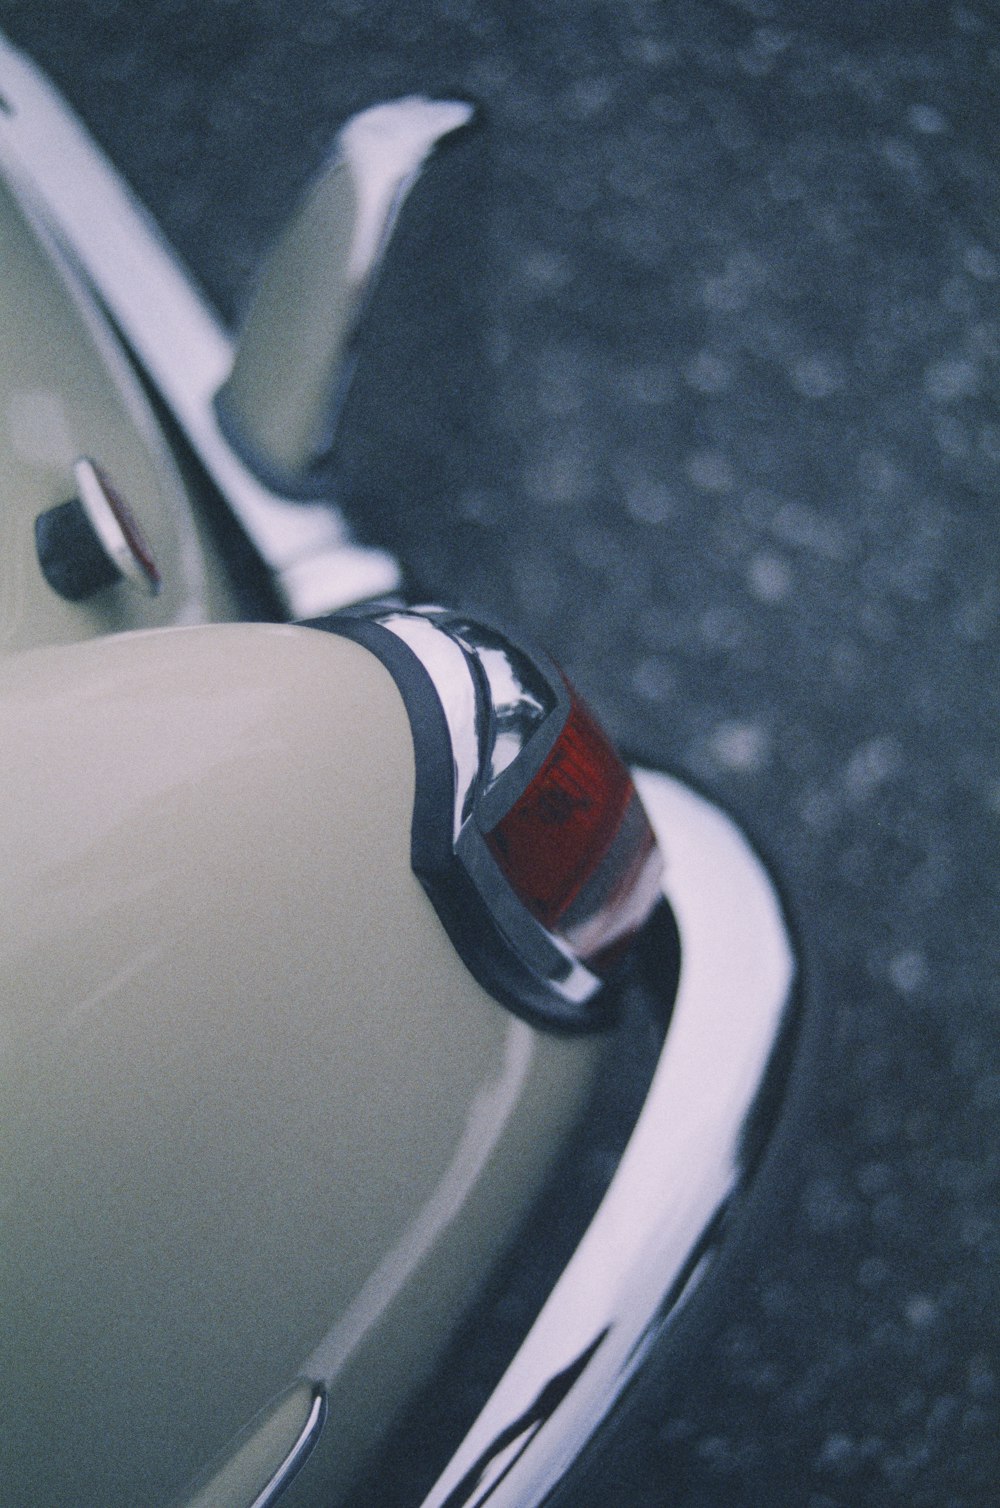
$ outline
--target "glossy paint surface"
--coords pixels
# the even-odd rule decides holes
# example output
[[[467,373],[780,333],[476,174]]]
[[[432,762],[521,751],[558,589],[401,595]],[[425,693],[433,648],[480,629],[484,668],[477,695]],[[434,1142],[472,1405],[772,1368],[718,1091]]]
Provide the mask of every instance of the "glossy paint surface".
[[[0,1002],[3,1036],[0,1292],[4,1297],[0,1469],[7,1504],[165,1502],[235,1443],[241,1427],[299,1377],[328,1387],[331,1422],[293,1491],[330,1504],[425,1370],[513,1228],[577,1108],[594,1068],[598,1045],[539,1036],[486,997],[463,968],[409,867],[413,764],[407,715],[391,678],[364,649],[311,629],[225,626],[122,637],[10,656],[0,668],[1,760],[19,797],[0,836]]]

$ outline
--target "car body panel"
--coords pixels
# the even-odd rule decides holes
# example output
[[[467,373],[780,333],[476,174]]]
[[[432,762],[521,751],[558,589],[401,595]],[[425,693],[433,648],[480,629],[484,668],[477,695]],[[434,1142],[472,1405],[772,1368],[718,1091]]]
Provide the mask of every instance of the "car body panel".
[[[588,1088],[601,1043],[539,1034],[486,996],[461,964],[409,864],[414,758],[406,711],[390,675],[360,646],[304,627],[231,625],[121,636],[11,656],[0,666],[0,727],[13,804],[2,835],[4,1078],[3,1269],[5,1502],[161,1502],[227,1447],[251,1417],[300,1376],[325,1386],[339,1441],[334,1478],[342,1483],[420,1378],[524,1213]]]

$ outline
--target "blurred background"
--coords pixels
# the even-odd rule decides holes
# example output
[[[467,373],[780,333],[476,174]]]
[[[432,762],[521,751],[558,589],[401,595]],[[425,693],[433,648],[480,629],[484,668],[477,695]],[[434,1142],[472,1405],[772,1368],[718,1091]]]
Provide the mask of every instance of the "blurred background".
[[[806,1005],[823,1045],[782,1154],[782,1212],[734,1278],[724,1314],[702,1343],[654,1370],[582,1504],[731,1508],[974,1508],[1000,1501],[998,942],[1000,481],[1000,13],[985,0],[827,5],[797,0],[573,0],[364,4],[351,0],[0,0],[0,23],[61,85],[225,316],[237,321],[257,263],[351,110],[398,93],[452,91],[480,102],[482,125],[453,148],[407,219],[366,338],[333,472],[359,535],[398,551],[418,593],[476,610],[551,648],[629,750],[692,780],[736,814],[771,862],[799,939]]]

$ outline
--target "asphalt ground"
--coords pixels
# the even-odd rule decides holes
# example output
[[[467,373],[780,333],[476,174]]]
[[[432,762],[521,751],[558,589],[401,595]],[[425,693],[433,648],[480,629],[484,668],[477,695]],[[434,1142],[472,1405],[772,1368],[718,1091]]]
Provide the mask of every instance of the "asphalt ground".
[[[358,376],[337,465],[342,494],[361,534],[398,549],[420,591],[498,618],[554,651],[626,747],[696,782],[737,815],[769,859],[794,920],[808,1012],[822,1023],[822,1051],[781,1156],[782,1214],[756,1243],[714,1332],[649,1384],[584,1503],[712,1508],[975,1508],[1000,1502],[998,1235],[997,885],[1000,411],[1000,13],[988,4],[669,0],[664,3],[366,4],[309,0],[0,1],[0,25],[50,71],[118,162],[225,315],[237,317],[255,264],[351,109],[402,92],[456,90],[481,102],[483,121],[408,232],[423,265],[399,271]]]

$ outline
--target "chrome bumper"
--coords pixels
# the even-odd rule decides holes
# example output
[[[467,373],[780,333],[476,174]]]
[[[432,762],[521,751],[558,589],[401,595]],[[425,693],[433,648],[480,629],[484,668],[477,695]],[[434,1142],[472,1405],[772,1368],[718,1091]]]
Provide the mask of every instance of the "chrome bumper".
[[[643,769],[635,777],[666,858],[664,892],[674,912],[682,946],[679,985],[670,1025],[644,1107],[602,1203],[532,1328],[495,1390],[421,1507],[433,1508],[529,1508],[542,1503],[613,1409],[650,1350],[712,1267],[714,1234],[728,1205],[744,1190],[754,1170],[746,1133],[755,1120],[772,1060],[787,1019],[796,968],[779,900],[761,862],[729,817],[677,780]]]

